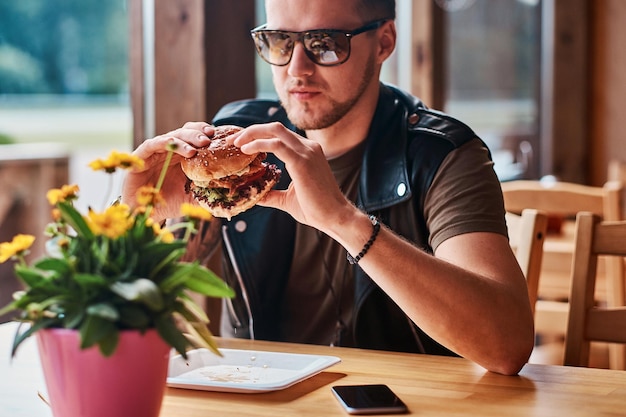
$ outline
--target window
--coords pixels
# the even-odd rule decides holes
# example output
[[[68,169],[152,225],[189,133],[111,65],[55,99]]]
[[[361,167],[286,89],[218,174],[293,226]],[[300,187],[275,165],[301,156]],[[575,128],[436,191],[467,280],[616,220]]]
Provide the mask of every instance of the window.
[[[443,10],[444,40],[443,110],[471,126],[491,149],[496,171],[501,180],[538,176],[540,159],[540,112],[541,0],[430,0]],[[397,0],[397,46],[395,52],[383,65],[381,79],[409,90],[414,49],[412,45],[412,0]],[[259,97],[275,97],[269,66],[258,58],[256,68]],[[257,24],[265,22],[263,0],[257,0]]]
[[[444,110],[470,125],[489,146],[492,151],[496,171],[502,180],[536,176],[538,171],[539,132],[540,112],[539,105],[541,26],[540,0],[435,0],[445,11],[446,28],[444,36],[447,47],[445,53],[446,73],[444,97]]]
[[[0,0],[0,143],[33,144],[43,142],[54,142],[70,152],[70,180],[81,186],[81,200],[89,201],[89,194],[93,194],[94,203],[101,206],[105,188],[98,186],[97,181],[102,181],[102,174],[91,172],[85,165],[93,158],[106,156],[111,149],[125,151],[131,148],[132,117],[129,104],[128,59],[128,28],[126,0],[112,0],[100,2],[86,2],[82,0],[47,1],[35,0]],[[16,147],[0,148],[0,152],[15,152]]]

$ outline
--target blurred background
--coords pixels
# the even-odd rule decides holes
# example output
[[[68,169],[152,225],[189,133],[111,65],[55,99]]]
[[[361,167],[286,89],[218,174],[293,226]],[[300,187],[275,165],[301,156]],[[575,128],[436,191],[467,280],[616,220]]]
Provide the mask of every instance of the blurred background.
[[[103,181],[109,181],[103,174],[91,172],[85,165],[93,158],[104,157],[113,149],[130,150],[132,146],[132,117],[129,104],[128,55],[128,15],[125,1],[87,2],[80,0],[53,0],[49,1],[29,0],[0,0],[0,142],[31,145],[31,146],[0,148],[2,158],[21,157],[42,150],[41,143],[47,143],[47,149],[54,149],[57,154],[67,153],[70,157],[70,174],[72,181],[79,184],[82,196],[79,204],[102,205]]]
[[[111,149],[130,150],[133,145],[129,82],[129,13],[127,0],[88,2],[80,0],[0,0],[0,142],[26,144],[47,142],[66,147],[71,156],[70,176],[82,186],[83,198],[94,200],[101,191],[97,175],[83,170],[85,160],[105,154]],[[451,22],[447,26],[449,72],[443,109],[467,122],[486,140],[492,149],[499,175],[504,179],[537,173],[538,144],[539,128],[539,64],[541,40],[541,15],[540,0],[459,0],[437,2],[448,14]],[[384,80],[401,86],[406,71],[402,33],[398,50],[385,67]],[[257,96],[274,96],[269,67],[260,63],[257,67]],[[411,2],[400,0],[398,4],[398,28],[409,32],[411,23],[406,12]],[[264,21],[262,0],[256,0],[257,21]],[[7,154],[10,150],[0,148],[0,153]]]

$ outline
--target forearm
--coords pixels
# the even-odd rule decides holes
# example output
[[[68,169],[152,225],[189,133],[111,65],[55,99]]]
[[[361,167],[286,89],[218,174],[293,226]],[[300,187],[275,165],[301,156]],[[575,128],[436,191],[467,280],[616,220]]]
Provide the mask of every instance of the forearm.
[[[471,244],[463,246],[463,251],[452,251],[454,258],[450,257],[450,262],[430,255],[383,227],[370,248],[359,264],[368,275],[395,301],[415,323],[433,338],[459,354],[480,364],[488,369],[503,373],[516,373],[526,361],[532,349],[533,339],[533,325],[525,282],[513,255],[507,255],[508,243],[504,237],[492,234],[473,234],[452,239],[468,239]],[[372,224],[364,213],[350,216],[346,222],[333,222],[332,230],[326,231],[336,239],[354,256],[359,252],[372,233]],[[505,252],[497,256],[491,256],[494,251]],[[443,250],[442,257],[448,254]]]

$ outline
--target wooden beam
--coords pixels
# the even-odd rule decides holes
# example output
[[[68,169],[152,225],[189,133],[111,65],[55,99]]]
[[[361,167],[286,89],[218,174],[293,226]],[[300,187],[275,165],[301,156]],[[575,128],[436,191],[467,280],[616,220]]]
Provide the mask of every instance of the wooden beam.
[[[446,72],[445,57],[445,42],[444,38],[445,28],[444,12],[432,2],[412,2],[412,49],[411,92],[422,100],[428,106],[435,109],[443,109],[444,100]]]
[[[588,93],[588,75],[589,71],[588,56],[588,0],[553,0],[555,5],[553,27],[553,71],[551,80],[542,88],[552,88],[552,129],[551,136],[543,139],[551,140],[552,148],[552,173],[562,180],[586,184],[589,180],[587,140],[589,118]]]
[[[143,0],[129,0],[128,4],[129,18],[129,73],[130,95],[133,123],[133,143],[135,147],[146,137],[145,131],[144,72],[143,58],[144,54],[143,45],[143,24],[142,20],[143,12]]]
[[[592,155],[591,176],[591,183],[598,186],[607,180],[607,167],[612,160],[626,162],[626,149],[624,145],[623,110],[626,106],[626,96],[623,88],[626,84],[626,49],[623,45],[623,41],[626,37],[626,3],[622,0],[606,0],[590,2],[592,26],[590,30],[591,34],[590,59],[591,101],[593,105],[589,110],[592,115],[588,139],[588,146]]]
[[[135,147],[147,137],[146,120],[154,120],[153,131],[157,134],[163,134],[176,128],[188,121],[209,121],[217,109],[229,101],[256,97],[255,66],[255,53],[248,31],[255,25],[255,0],[210,0],[150,0],[154,5],[154,29],[154,58],[154,72],[148,79],[154,79],[154,95],[149,95],[145,84],[148,68],[144,67],[145,53],[153,48],[147,48],[144,26],[146,0],[129,0],[130,36],[131,101],[134,120],[133,132]],[[145,100],[153,96],[154,102],[147,106]],[[154,115],[146,115],[146,109],[154,109]]]
[[[155,31],[154,60],[155,134],[162,134],[181,126],[187,121],[206,120],[206,101],[207,89],[205,76],[207,65],[205,57],[205,25],[210,24],[205,21],[205,0],[155,0],[154,27]]]
[[[255,26],[255,0],[212,0],[206,2],[206,84],[208,91],[205,103],[208,121],[224,104],[231,101],[256,97],[255,61],[256,53],[249,31]]]

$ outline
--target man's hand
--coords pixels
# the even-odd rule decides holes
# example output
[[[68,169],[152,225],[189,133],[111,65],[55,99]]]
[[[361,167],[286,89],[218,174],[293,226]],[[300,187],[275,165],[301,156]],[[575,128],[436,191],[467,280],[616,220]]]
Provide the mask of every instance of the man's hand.
[[[271,153],[284,162],[292,181],[287,190],[272,190],[258,205],[277,208],[287,212],[299,222],[316,228],[323,231],[328,230],[329,225],[335,224],[345,217],[354,215],[356,208],[348,201],[339,188],[320,145],[316,142],[305,138],[288,129],[280,123],[274,123],[253,125],[234,135],[229,139],[232,143],[246,153],[264,152]]]
[[[136,199],[137,190],[142,186],[149,185],[156,186],[162,169],[167,159],[168,145],[174,146],[175,150],[166,174],[161,190],[166,205],[154,207],[153,216],[157,221],[180,216],[180,205],[185,202],[194,203],[193,195],[185,193],[185,185],[187,179],[180,167],[180,160],[194,155],[199,147],[207,146],[210,142],[209,138],[214,132],[213,126],[203,122],[188,122],[181,128],[145,141],[132,154],[145,160],[145,166],[143,170],[135,170],[128,173],[124,181],[122,192],[122,201],[132,207],[137,206]]]

